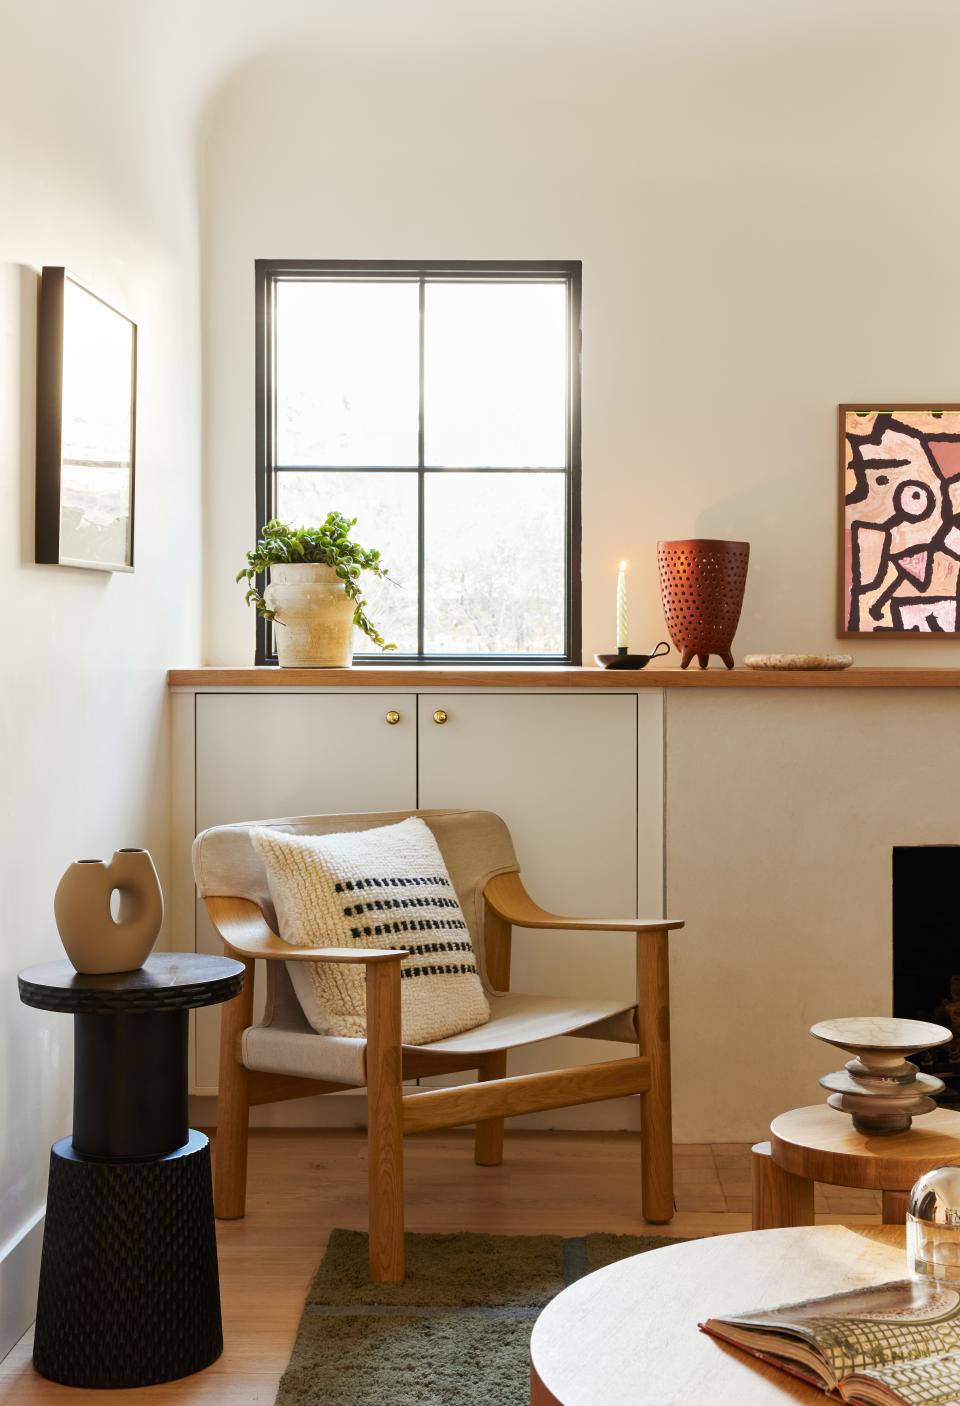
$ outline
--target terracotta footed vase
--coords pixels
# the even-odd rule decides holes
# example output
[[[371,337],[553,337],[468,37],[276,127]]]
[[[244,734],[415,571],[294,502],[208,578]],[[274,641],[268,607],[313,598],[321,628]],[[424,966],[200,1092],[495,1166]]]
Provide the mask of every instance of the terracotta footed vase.
[[[681,668],[686,669],[695,656],[701,668],[707,668],[710,654],[717,654],[729,670],[733,669],[732,642],[740,617],[750,552],[750,543],[717,539],[685,539],[657,543],[662,600],[668,632],[681,657]]]
[[[61,879],[54,898],[54,912],[61,940],[70,962],[80,974],[102,974],[136,970],[144,964],[159,934],[163,916],[162,892],[152,859],[146,849],[118,849],[109,865],[100,860],[81,860],[71,864]],[[115,921],[111,912],[111,898],[115,889],[120,895],[118,917]]]

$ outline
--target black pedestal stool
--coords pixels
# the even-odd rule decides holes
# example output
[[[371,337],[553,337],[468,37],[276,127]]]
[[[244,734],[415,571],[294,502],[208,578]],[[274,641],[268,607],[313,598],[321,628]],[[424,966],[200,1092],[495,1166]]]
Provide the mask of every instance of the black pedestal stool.
[[[243,964],[227,958],[158,952],[135,972],[80,976],[66,960],[25,969],[19,976],[20,999],[30,1006],[74,1015],[74,1107],[72,1135],[52,1147],[33,1360],[41,1375],[73,1387],[108,1388],[145,1386],[185,1376],[213,1363],[223,1348],[208,1138],[187,1126],[187,1038],[189,1009],[225,1002],[241,992]]]

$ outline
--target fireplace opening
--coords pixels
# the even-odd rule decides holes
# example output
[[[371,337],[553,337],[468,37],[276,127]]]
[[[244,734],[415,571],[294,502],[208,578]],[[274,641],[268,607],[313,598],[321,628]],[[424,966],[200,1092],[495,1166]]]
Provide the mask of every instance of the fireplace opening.
[[[894,846],[893,850],[893,1016],[928,1021],[950,1028],[955,1036],[950,1043],[911,1057],[921,1070],[942,1079],[946,1087],[936,1101],[945,1108],[960,1109],[960,918],[960,845]]]

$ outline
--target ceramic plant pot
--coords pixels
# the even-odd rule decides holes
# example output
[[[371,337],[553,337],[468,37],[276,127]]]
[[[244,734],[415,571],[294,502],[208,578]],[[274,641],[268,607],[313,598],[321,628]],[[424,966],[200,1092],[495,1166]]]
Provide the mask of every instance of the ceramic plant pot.
[[[70,865],[59,882],[54,901],[56,922],[66,954],[78,973],[101,974],[135,970],[144,964],[158,936],[163,916],[162,892],[150,854],[144,849],[124,849],[116,851],[109,865],[100,860],[80,860]],[[119,892],[119,911],[115,921],[110,910],[113,891]]]
[[[351,667],[353,657],[354,607],[333,567],[320,564],[301,563],[270,566],[270,583],[264,594],[268,607],[276,613],[274,633],[279,662],[282,667]]]
[[[681,657],[681,667],[685,669],[696,655],[701,668],[706,668],[710,653],[718,654],[728,669],[735,667],[731,648],[741,612],[750,550],[749,543],[714,539],[687,539],[658,542],[658,558],[663,606],[668,632]]]

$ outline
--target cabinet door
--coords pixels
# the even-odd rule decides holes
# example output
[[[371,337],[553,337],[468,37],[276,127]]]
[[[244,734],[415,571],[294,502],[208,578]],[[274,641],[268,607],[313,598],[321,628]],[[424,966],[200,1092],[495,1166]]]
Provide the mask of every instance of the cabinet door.
[[[645,916],[662,916],[662,700],[660,694],[454,695],[435,693],[419,699],[419,802],[422,807],[475,807],[494,810],[509,824],[527,890],[546,907],[560,913],[634,916],[640,906]],[[511,989],[549,995],[634,996],[635,982],[635,939],[626,935],[516,931],[513,944]],[[512,1054],[511,1072],[558,1067],[568,1063],[623,1056],[626,1046],[560,1039]],[[448,718],[439,726],[432,716],[440,708]]]
[[[327,695],[259,692],[255,694],[200,694],[196,700],[196,829],[239,821],[314,814],[414,808],[416,801],[416,729],[414,698],[364,693]],[[210,1092],[217,1084],[218,1009],[197,1012],[194,1091]],[[197,904],[197,951],[222,952],[202,903]],[[392,726],[385,718],[391,708],[400,713],[400,721]],[[258,988],[262,997],[262,977],[258,976]]]

